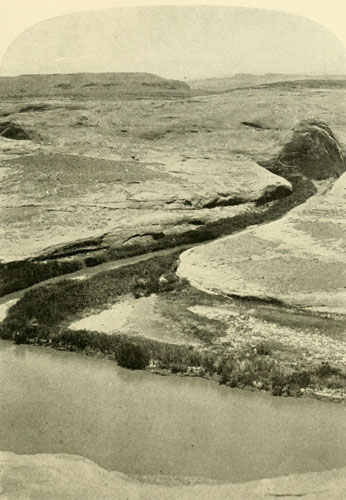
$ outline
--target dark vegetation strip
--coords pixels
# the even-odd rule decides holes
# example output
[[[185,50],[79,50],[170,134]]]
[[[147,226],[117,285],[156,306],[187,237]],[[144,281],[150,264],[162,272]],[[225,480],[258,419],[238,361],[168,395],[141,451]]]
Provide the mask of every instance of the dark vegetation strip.
[[[9,332],[10,338],[18,333],[22,332],[27,328],[41,328],[45,330],[55,328],[63,322],[74,318],[86,310],[92,309],[100,309],[106,305],[115,303],[119,296],[131,293],[134,297],[147,296],[153,293],[161,293],[181,287],[185,283],[179,280],[175,273],[178,262],[179,252],[167,256],[155,257],[151,259],[108,271],[101,272],[86,280],[66,280],[53,284],[40,286],[27,292],[20,300],[9,309],[7,316],[0,327],[1,336]]]
[[[72,261],[60,260],[52,261],[46,264],[43,262],[37,262],[28,260],[24,261],[15,261],[4,264],[0,267],[0,295],[1,297],[28,287],[45,280],[80,270],[85,266],[81,259],[76,259]]]
[[[221,378],[220,383],[233,387],[243,388],[252,387],[270,392],[273,396],[288,396],[301,397],[307,390],[311,393],[322,391],[344,390],[346,386],[346,372],[340,368],[331,365],[327,362],[308,366],[286,366],[278,361],[276,355],[276,347],[269,342],[263,342],[252,347],[248,346],[242,351],[229,356],[221,356],[218,360],[218,373]]]
[[[262,162],[262,165],[270,171],[287,179],[293,185],[293,192],[269,204],[265,210],[255,213],[241,214],[231,218],[226,218],[215,221],[177,235],[165,235],[147,246],[136,244],[115,248],[110,248],[94,251],[87,254],[78,253],[74,256],[51,260],[48,256],[35,259],[31,259],[3,264],[0,268],[0,297],[31,286],[44,280],[80,270],[84,267],[92,267],[107,262],[132,257],[151,252],[187,245],[196,244],[208,241],[243,230],[249,226],[261,224],[281,218],[286,212],[305,201],[316,192],[314,185],[297,171],[293,168],[276,162]],[[272,200],[266,198],[258,201],[258,205],[262,205]]]
[[[121,366],[132,369],[143,369],[149,364],[150,360],[155,359],[158,367],[171,369],[175,372],[182,371],[184,367],[193,366],[198,367],[201,363],[201,353],[191,346],[173,345],[139,337],[130,340],[126,335],[110,335],[82,330],[77,331],[67,330],[66,324],[91,308],[101,308],[108,304],[115,303],[119,296],[130,293],[135,297],[147,296],[153,293],[163,293],[174,290],[179,291],[187,284],[178,278],[175,273],[179,254],[176,253],[168,256],[157,257],[131,265],[96,275],[86,281],[63,281],[52,285],[42,286],[29,291],[13,306],[9,309],[7,316],[0,326],[0,338],[7,340],[12,340],[18,344],[29,344],[48,345],[54,348],[104,355],[116,360]]]

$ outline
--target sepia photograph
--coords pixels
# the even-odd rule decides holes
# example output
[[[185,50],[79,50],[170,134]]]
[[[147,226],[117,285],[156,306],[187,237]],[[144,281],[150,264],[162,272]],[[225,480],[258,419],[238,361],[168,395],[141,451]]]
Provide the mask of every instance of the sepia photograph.
[[[346,500],[346,4],[341,0],[228,0],[200,2],[136,0],[0,0],[0,499],[11,500]]]

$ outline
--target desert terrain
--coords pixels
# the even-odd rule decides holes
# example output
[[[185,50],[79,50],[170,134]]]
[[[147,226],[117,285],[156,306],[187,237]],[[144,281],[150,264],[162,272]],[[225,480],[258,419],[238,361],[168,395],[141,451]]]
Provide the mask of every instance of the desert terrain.
[[[289,87],[261,86],[208,95],[190,96],[188,86],[181,84],[181,96],[171,95],[172,82],[150,76],[130,76],[135,97],[124,96],[121,85],[127,75],[86,75],[71,78],[71,97],[61,85],[62,75],[49,80],[61,95],[24,98],[20,95],[3,99],[2,120],[7,126],[1,136],[1,288],[4,316],[2,337],[49,344],[64,343],[59,337],[67,335],[69,348],[73,348],[74,338],[99,332],[106,344],[113,338],[129,339],[146,351],[146,367],[221,378],[226,383],[292,394],[329,392],[343,398],[343,325],[344,299],[343,208],[345,116],[343,106],[343,80],[331,80],[332,88],[321,80],[320,85],[294,90]],[[158,360],[152,349],[160,351],[160,340],[187,351],[187,359],[172,353],[172,359]],[[113,99],[98,93],[104,82],[117,81],[120,89]],[[329,374],[320,377],[321,363],[328,363]],[[30,92],[41,94],[41,76]],[[282,376],[281,389],[274,389],[273,381]],[[238,365],[245,362],[250,365],[239,373]],[[85,83],[91,79],[100,82],[92,86]],[[0,86],[6,92],[7,78]],[[165,83],[167,96],[161,97]],[[302,316],[303,328],[296,318]],[[69,84],[69,74],[62,77]]]
[[[84,357],[118,365],[157,380],[163,375],[168,379],[219,385],[228,393],[242,388],[247,395],[267,398],[263,406],[270,407],[273,396],[283,396],[293,403],[329,405],[336,431],[330,442],[341,442],[346,386],[344,211],[345,192],[346,90],[343,79],[285,80],[281,75],[277,83],[260,81],[247,87],[210,90],[149,74],[84,74],[0,78],[0,320],[0,334],[12,363],[45,352],[54,364],[55,350],[73,352],[79,361]],[[3,487],[8,498],[26,498],[28,480],[33,498],[56,498],[62,491],[71,498],[94,498],[96,488],[106,499],[125,494],[130,498],[256,498],[276,497],[343,498],[345,490],[343,452],[324,452],[328,459],[321,466],[314,462],[296,469],[292,459],[274,474],[254,468],[252,475],[231,478],[238,484],[227,484],[228,465],[211,475],[210,484],[188,484],[170,463],[162,474],[181,478],[162,480],[157,464],[135,477],[125,469],[115,473],[108,463],[102,464],[96,452],[87,454],[71,441],[56,437],[48,446],[35,434],[36,449],[24,447],[19,437],[9,442],[4,430]],[[53,390],[54,382],[44,381],[38,363],[32,384]],[[65,492],[66,469],[79,479],[79,486]],[[42,434],[50,414],[43,413],[39,419]],[[21,419],[33,418],[29,402]],[[189,476],[205,476],[207,472],[193,469]],[[298,428],[296,437],[306,436],[309,430]],[[302,406],[303,411],[319,412],[318,407]],[[268,430],[257,430],[264,441]],[[272,479],[263,478],[289,474],[294,476]],[[336,472],[320,472],[337,467]],[[123,464],[131,462],[130,453]]]

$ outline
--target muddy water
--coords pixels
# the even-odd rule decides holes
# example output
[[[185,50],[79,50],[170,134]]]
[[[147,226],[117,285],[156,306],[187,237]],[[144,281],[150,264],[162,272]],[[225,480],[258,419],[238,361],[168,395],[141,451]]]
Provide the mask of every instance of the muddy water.
[[[95,461],[106,468],[132,474],[161,474],[179,476],[194,476],[241,481],[305,471],[323,470],[346,465],[346,410],[344,406],[310,400],[279,399],[269,396],[228,389],[203,380],[174,377],[160,377],[143,372],[132,372],[121,369],[109,361],[28,346],[17,346],[0,341],[0,449],[28,454],[39,453],[69,453],[82,455]]]

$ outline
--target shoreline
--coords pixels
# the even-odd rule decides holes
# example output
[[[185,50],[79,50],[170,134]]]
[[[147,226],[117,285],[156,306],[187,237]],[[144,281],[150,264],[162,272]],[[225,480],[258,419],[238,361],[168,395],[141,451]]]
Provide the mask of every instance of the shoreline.
[[[202,500],[230,498],[259,499],[266,497],[288,497],[297,498],[312,495],[322,499],[343,499],[346,490],[345,477],[345,468],[294,474],[245,482],[233,483],[225,481],[215,481],[202,478],[180,478],[172,477],[161,479],[146,477],[135,477],[115,471],[108,471],[90,460],[78,455],[54,454],[19,455],[11,452],[0,452],[3,474],[2,487],[6,497],[10,500],[27,495],[29,489],[40,496],[49,494],[50,499],[59,499],[62,495],[84,500],[86,492],[90,495],[102,495],[102,498],[112,498],[125,497],[130,500],[140,497],[144,499],[180,499],[197,499]],[[10,479],[11,488],[7,486]]]

